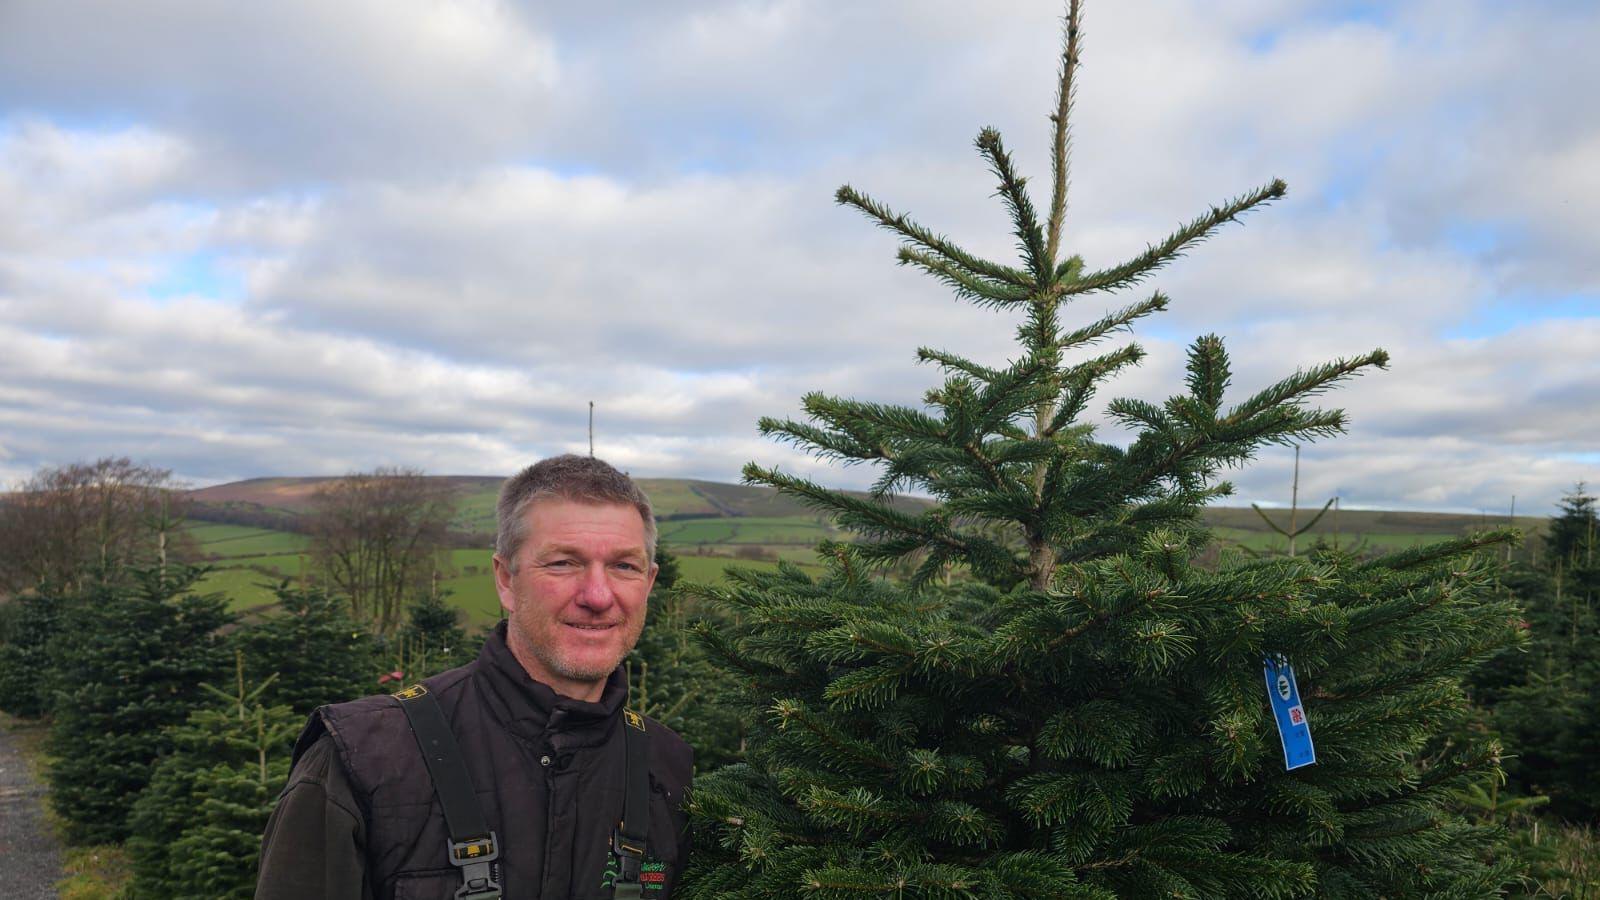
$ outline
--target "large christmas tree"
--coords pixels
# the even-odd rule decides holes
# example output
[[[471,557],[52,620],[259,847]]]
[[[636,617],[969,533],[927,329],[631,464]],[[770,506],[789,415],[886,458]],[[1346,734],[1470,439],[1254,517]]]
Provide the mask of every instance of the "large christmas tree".
[[[1096,389],[1144,355],[1132,344],[1093,354],[1088,348],[1169,303],[1160,292],[1075,326],[1062,320],[1068,302],[1130,287],[1243,213],[1285,194],[1278,180],[1214,208],[1127,262],[1095,270],[1063,250],[1069,126],[1079,47],[1079,6],[1068,9],[1053,132],[1051,193],[1041,216],[996,131],[984,129],[976,146],[996,176],[1022,258],[1014,263],[986,261],[849,186],[836,196],[903,238],[900,261],[931,273],[965,300],[1022,315],[1014,359],[996,368],[938,349],[917,351],[947,374],[916,409],[809,394],[805,421],[762,421],[763,432],[831,459],[875,464],[882,474],[865,500],[766,467],[748,466],[745,477],[811,503],[862,539],[823,548],[830,575],[744,573],[733,587],[700,589],[738,624],[703,634],[715,655],[764,713],[749,741],[747,762],[701,778],[691,800],[698,831],[687,897],[1463,897],[1492,895],[1508,873],[1493,861],[1495,835],[1449,812],[1450,791],[1498,773],[1495,746],[1434,739],[1463,709],[1460,674],[1513,636],[1511,608],[1489,600],[1493,570],[1474,553],[1491,535],[1369,561],[1333,554],[1195,565],[1210,538],[1198,520],[1202,505],[1231,491],[1217,476],[1267,444],[1313,441],[1344,429],[1343,412],[1309,408],[1306,400],[1359,371],[1386,363],[1382,350],[1301,370],[1243,399],[1225,401],[1231,370],[1221,339],[1207,334],[1189,348],[1186,384],[1165,402],[1112,399],[1104,413],[1135,435],[1123,445],[1098,440],[1089,414]],[[1318,760],[1288,772],[1263,673],[1266,659],[1292,662]],[[920,514],[889,503],[894,491],[923,492],[937,503]],[[915,573],[902,583],[877,577],[888,565]]]
[[[52,759],[48,771],[52,805],[64,821],[66,838],[72,843],[100,843],[124,840],[129,835],[128,814],[160,758],[173,748],[167,727],[183,723],[205,694],[201,685],[226,671],[226,650],[221,629],[235,622],[220,596],[192,593],[203,568],[174,565],[131,570],[126,579],[97,578],[51,644],[53,682],[56,686],[49,749]]]

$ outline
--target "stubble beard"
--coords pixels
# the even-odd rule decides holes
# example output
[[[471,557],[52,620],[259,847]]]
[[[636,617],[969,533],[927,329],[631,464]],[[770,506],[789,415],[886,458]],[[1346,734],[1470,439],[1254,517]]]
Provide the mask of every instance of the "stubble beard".
[[[544,670],[557,677],[579,682],[595,682],[604,680],[616,669],[636,645],[643,628],[635,630],[626,637],[624,644],[615,658],[608,664],[593,663],[586,665],[564,652],[558,641],[540,641],[533,639],[523,627],[512,621],[511,626],[521,650],[537,662]],[[626,621],[617,628],[629,629],[632,624]],[[558,630],[567,627],[557,622],[552,627]]]

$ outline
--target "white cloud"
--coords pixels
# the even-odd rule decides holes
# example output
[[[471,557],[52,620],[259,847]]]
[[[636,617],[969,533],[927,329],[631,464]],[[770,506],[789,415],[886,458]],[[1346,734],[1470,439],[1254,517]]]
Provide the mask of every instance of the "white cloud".
[[[912,403],[939,375],[911,362],[917,345],[942,346],[995,363],[1008,353],[1014,319],[954,303],[935,283],[893,264],[894,240],[829,198],[845,180],[986,254],[1014,254],[989,176],[969,143],[981,124],[999,125],[1042,199],[1059,3],[898,2],[845,6],[787,0],[629,5],[625,16],[568,4],[473,2],[145,6],[24,1],[0,14],[0,369],[1,475],[113,450],[143,455],[199,481],[266,473],[314,474],[403,462],[442,472],[504,472],[537,454],[583,446],[588,400],[597,402],[602,448],[636,472],[730,479],[751,458],[817,473],[822,466],[755,435],[758,415],[793,415],[805,390]],[[1453,4],[1447,17],[1425,0],[1342,21],[1317,4],[1160,2],[1089,7],[1067,245],[1101,266],[1137,250],[1208,205],[1278,174],[1291,180],[1290,197],[1228,229],[1151,282],[1173,296],[1174,311],[1138,331],[1152,359],[1103,394],[1162,398],[1179,384],[1184,342],[1214,329],[1230,341],[1241,393],[1304,365],[1385,345],[1396,365],[1327,399],[1352,411],[1352,435],[1308,451],[1308,486],[1374,502],[1473,509],[1517,492],[1523,509],[1553,502],[1600,439],[1582,400],[1596,392],[1597,313],[1454,339],[1469,321],[1513,322],[1505,296],[1595,297],[1600,124],[1570,112],[1600,72],[1586,47],[1600,37],[1600,16],[1580,6]],[[1281,496],[1285,463],[1272,455],[1234,477],[1247,499]],[[1087,317],[1128,298],[1093,297],[1070,312]],[[191,263],[200,271],[173,290],[155,290]],[[824,477],[859,485],[871,475],[857,468]]]
[[[180,0],[138,5],[90,0],[13,0],[0,15],[0,100],[16,108],[96,120],[134,115],[163,129],[187,133],[206,157],[195,172],[213,186],[275,185],[327,178],[362,177],[464,164],[524,148],[560,84],[560,65],[553,41],[530,28],[516,10],[498,0],[416,0],[402,5],[376,0],[330,3],[311,0],[239,5]]]

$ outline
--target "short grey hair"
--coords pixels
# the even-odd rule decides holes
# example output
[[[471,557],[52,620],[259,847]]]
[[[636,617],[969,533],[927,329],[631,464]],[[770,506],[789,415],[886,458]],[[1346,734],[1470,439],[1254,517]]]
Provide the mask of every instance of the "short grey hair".
[[[600,459],[572,454],[566,454],[543,460],[524,469],[502,484],[497,504],[496,553],[514,572],[516,555],[527,536],[527,509],[540,499],[555,499],[594,504],[621,504],[633,506],[639,513],[643,522],[646,554],[654,561],[657,532],[652,506],[647,496],[629,476]]]

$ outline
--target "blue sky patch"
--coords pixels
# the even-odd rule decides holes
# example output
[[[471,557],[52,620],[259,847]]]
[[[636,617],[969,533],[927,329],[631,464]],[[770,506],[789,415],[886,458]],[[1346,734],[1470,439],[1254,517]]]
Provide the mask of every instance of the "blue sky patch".
[[[1526,295],[1503,297],[1481,308],[1470,318],[1447,332],[1444,337],[1452,339],[1493,337],[1534,322],[1556,319],[1600,319],[1600,296],[1580,294],[1561,296]]]
[[[210,250],[196,252],[175,259],[162,276],[145,287],[145,294],[150,298],[163,301],[187,297],[193,297],[213,301],[234,301],[243,299],[245,292],[244,277],[215,252]]]

